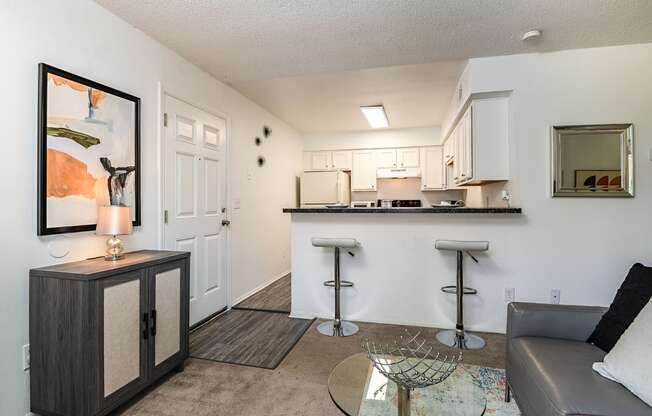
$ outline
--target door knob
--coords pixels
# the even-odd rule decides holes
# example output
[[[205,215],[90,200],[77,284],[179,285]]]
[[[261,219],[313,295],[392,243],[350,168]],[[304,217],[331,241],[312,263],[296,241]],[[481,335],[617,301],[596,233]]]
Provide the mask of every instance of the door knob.
[[[230,221],[228,220],[222,220],[222,225],[224,226],[228,226],[230,225]]]

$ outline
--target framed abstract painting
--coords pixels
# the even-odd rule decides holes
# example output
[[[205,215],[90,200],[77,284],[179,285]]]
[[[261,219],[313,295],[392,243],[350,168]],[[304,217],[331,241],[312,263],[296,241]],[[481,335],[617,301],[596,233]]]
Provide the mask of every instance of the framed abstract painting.
[[[39,67],[38,157],[38,235],[45,235],[95,230],[98,207],[110,205],[131,206],[133,226],[141,225],[140,188],[140,98],[42,63]]]

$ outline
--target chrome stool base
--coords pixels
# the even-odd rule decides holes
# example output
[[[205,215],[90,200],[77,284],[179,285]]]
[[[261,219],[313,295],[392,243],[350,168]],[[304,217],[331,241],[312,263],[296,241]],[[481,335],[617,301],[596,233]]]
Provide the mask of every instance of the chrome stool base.
[[[441,343],[450,347],[467,350],[478,350],[484,348],[485,342],[481,337],[464,331],[462,336],[459,337],[456,330],[442,330],[436,334],[436,339]]]
[[[356,334],[359,330],[358,326],[352,322],[346,321],[341,321],[339,327],[336,327],[336,324],[334,320],[330,320],[322,323],[317,326],[317,331],[324,335],[328,336],[337,337],[345,337],[350,336]]]

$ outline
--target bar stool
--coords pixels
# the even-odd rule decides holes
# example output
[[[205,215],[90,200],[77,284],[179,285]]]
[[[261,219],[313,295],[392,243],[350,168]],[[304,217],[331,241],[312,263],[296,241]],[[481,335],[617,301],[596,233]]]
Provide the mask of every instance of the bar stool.
[[[449,293],[457,295],[457,321],[455,330],[444,330],[437,333],[436,337],[439,342],[448,346],[461,349],[481,349],[485,346],[485,342],[481,337],[469,333],[464,330],[463,316],[463,301],[464,295],[476,295],[478,290],[464,286],[463,277],[463,254],[465,253],[477,263],[479,261],[469,252],[487,251],[489,248],[489,241],[466,241],[444,240],[435,240],[435,248],[439,250],[457,251],[457,281],[455,285],[441,287],[442,292]]]
[[[341,319],[340,304],[340,293],[341,287],[353,287],[353,283],[349,281],[341,280],[340,275],[340,248],[351,249],[356,247],[360,244],[355,239],[349,238],[312,238],[311,242],[314,247],[321,247],[334,248],[334,280],[325,281],[323,286],[334,287],[335,293],[335,313],[334,320],[324,322],[317,327],[317,330],[324,335],[337,337],[354,335],[360,329],[355,324]],[[352,256],[354,256],[353,252],[347,251]]]

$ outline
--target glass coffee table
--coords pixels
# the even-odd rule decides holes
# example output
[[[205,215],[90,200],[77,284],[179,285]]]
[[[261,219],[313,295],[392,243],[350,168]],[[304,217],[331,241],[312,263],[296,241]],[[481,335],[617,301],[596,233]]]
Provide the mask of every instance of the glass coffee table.
[[[389,380],[378,371],[367,357],[366,353],[360,353],[349,357],[337,365],[329,376],[328,385],[330,395],[336,405],[348,416],[397,416],[398,393],[397,385]],[[459,365],[452,375],[441,383],[436,385],[412,391],[410,397],[410,414],[422,416],[428,415],[447,416],[481,416],[485,413],[487,401],[485,391],[475,378],[465,369],[463,365]]]

